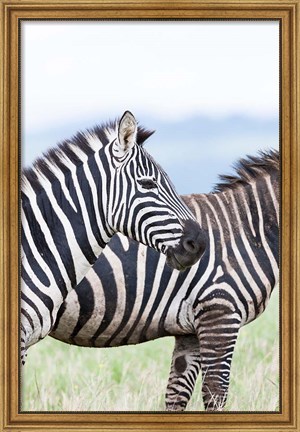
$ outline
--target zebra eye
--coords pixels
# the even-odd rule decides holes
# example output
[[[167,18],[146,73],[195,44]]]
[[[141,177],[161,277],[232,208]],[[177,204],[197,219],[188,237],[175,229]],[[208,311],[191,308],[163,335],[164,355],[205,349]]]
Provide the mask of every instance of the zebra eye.
[[[155,180],[151,179],[142,179],[137,182],[145,189],[153,189],[157,187],[157,184]]]

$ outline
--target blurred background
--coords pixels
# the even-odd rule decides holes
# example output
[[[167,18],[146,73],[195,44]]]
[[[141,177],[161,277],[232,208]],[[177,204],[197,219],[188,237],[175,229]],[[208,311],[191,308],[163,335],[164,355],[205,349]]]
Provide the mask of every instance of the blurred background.
[[[78,131],[120,116],[128,109],[132,111],[141,125],[157,131],[147,142],[147,149],[161,164],[171,177],[179,193],[208,192],[217,180],[217,175],[229,172],[234,161],[246,154],[255,154],[258,149],[277,148],[279,144],[279,25],[276,21],[256,22],[252,21],[218,22],[200,21],[178,22],[22,22],[22,149],[23,165],[27,166],[46,149],[53,146],[60,140],[69,138]]]
[[[126,109],[131,110],[141,125],[157,131],[146,144],[148,150],[164,168],[181,194],[209,192],[218,180],[218,174],[233,173],[233,162],[247,154],[254,154],[260,149],[279,148],[279,23],[275,21],[131,21],[88,21],[69,22],[23,21],[21,25],[22,163],[27,166],[44,151],[79,131],[121,116]],[[173,346],[172,337],[137,346],[100,350],[67,346],[49,337],[29,350],[23,378],[22,410],[104,410],[164,410],[164,390],[166,385]],[[275,411],[279,409],[279,389],[278,308],[279,298],[277,290],[263,316],[241,330],[233,362],[230,396],[226,410],[263,411]],[[203,409],[199,382],[188,410]]]

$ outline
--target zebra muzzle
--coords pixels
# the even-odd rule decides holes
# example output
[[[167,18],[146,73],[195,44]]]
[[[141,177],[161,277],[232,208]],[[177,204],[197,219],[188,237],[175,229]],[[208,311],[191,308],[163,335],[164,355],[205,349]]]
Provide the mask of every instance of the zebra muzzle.
[[[197,222],[189,220],[185,221],[183,233],[182,237],[178,245],[174,247],[168,249],[166,254],[167,258],[167,264],[176,269],[182,271],[191,266],[195,264],[201,257],[205,251],[206,243],[205,237],[203,232]]]

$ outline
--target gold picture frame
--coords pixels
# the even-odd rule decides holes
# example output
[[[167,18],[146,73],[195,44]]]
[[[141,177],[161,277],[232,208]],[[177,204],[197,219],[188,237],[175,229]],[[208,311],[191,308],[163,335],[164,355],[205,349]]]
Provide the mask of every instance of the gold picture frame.
[[[276,1],[260,0],[239,0],[206,2],[199,0],[146,1],[130,0],[46,0],[42,2],[37,0],[0,0],[1,8],[1,171],[0,177],[1,185],[0,241],[1,251],[1,324],[0,328],[1,382],[1,430],[6,431],[96,431],[193,431],[234,431],[244,432],[269,430],[273,432],[300,431],[299,419],[300,407],[299,371],[300,363],[298,339],[299,335],[299,283],[300,255],[297,247],[300,243],[299,217],[300,211],[300,187],[299,114],[300,87],[299,74],[299,0]],[[281,161],[282,167],[281,264],[281,407],[278,413],[118,413],[19,413],[18,313],[19,312],[18,295],[19,273],[18,268],[19,250],[19,169],[20,165],[19,150],[19,81],[20,75],[19,52],[19,24],[22,19],[185,19],[236,20],[279,20],[281,30]]]

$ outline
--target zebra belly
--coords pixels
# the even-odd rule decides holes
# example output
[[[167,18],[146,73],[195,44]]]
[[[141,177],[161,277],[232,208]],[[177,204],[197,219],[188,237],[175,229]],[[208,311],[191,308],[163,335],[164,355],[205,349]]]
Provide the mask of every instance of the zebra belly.
[[[104,319],[100,320],[100,315],[91,319],[82,327],[78,333],[75,331],[76,327],[76,321],[75,316],[67,315],[63,316],[59,324],[55,330],[50,333],[51,336],[63,342],[84,347],[114,347],[141,343],[170,335],[170,333],[158,327],[156,323],[152,322],[139,321],[138,325],[133,317],[129,320],[120,322],[117,317],[108,323]],[[99,329],[106,328],[99,333]],[[177,335],[172,333],[173,336]]]
[[[135,314],[133,308],[130,313],[126,312],[124,302],[110,303],[105,302],[105,297],[101,291],[101,284],[97,285],[98,292],[94,296],[94,303],[91,307],[92,311],[91,316],[87,311],[86,316],[83,310],[82,303],[78,298],[77,290],[72,290],[69,294],[63,306],[63,311],[56,326],[55,330],[50,333],[51,336],[63,342],[85,347],[110,347],[135,344],[170,335],[182,334],[182,329],[169,323],[176,323],[176,310],[172,313],[168,313],[168,327],[166,330],[165,321],[161,322],[157,317],[154,310],[152,315],[148,310],[140,310],[139,308]]]

